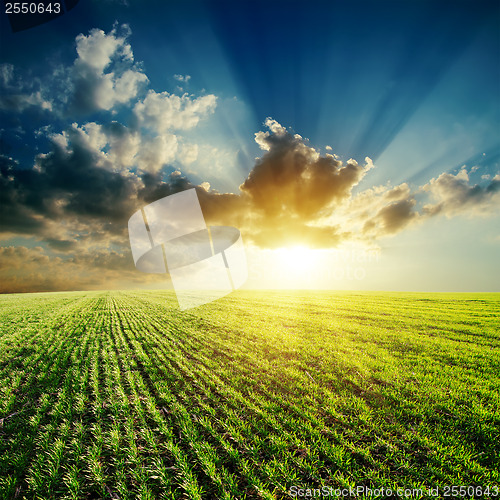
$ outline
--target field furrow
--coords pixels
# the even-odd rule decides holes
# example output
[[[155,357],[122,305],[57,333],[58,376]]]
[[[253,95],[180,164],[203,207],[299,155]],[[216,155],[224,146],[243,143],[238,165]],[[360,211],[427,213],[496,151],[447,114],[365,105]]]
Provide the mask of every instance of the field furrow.
[[[352,487],[359,485],[396,488],[457,484],[500,487],[500,294],[417,294],[305,292],[238,292],[203,307],[181,312],[171,292],[126,291],[50,294],[0,296],[0,498],[53,499],[259,499],[291,498],[291,488]]]

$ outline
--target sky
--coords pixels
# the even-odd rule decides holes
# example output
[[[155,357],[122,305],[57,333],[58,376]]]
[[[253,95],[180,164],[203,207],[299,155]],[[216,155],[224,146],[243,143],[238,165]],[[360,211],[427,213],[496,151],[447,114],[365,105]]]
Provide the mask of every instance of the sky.
[[[0,27],[0,293],[170,287],[168,276],[142,273],[134,267],[126,224],[135,211],[163,197],[195,187],[207,224],[235,226],[241,231],[247,257],[249,276],[245,288],[279,288],[475,292],[500,292],[500,4],[488,0],[324,1],[194,1],[82,0],[54,20],[16,32],[2,11]]]

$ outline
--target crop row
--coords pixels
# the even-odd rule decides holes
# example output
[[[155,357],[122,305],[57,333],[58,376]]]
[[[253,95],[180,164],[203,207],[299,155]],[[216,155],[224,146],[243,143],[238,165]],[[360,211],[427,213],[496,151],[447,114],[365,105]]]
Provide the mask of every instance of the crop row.
[[[241,292],[194,310],[179,312],[174,297],[166,292],[91,292],[0,297],[0,436],[0,498],[106,498],[175,499],[288,498],[291,486],[354,486],[362,484],[389,488],[452,484],[500,484],[500,399],[499,295],[464,296],[391,294],[275,293]]]

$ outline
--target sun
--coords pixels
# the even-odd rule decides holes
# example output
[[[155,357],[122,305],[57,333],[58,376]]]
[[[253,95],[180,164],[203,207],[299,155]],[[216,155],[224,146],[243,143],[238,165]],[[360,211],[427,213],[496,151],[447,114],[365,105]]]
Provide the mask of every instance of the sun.
[[[306,246],[298,245],[294,246],[280,248],[275,251],[276,255],[277,263],[280,267],[284,268],[292,274],[302,274],[313,269],[316,264],[317,258],[316,251]]]
[[[253,249],[249,255],[251,264],[248,268],[255,270],[251,276],[252,284],[255,288],[298,289],[311,289],[322,288],[325,281],[331,274],[331,263],[332,249],[314,248],[301,244],[290,245],[290,246],[272,249]]]

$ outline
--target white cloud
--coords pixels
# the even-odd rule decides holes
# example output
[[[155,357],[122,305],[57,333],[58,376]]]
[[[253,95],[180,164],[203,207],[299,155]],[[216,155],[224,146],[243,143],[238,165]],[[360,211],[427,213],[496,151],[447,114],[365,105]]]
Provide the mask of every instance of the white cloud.
[[[140,169],[152,173],[154,173],[158,171],[166,164],[175,160],[178,147],[177,137],[172,134],[165,134],[149,139],[143,139],[140,149],[137,156],[137,164]]]
[[[12,64],[0,64],[0,110],[5,110],[21,112],[30,107],[37,107],[43,110],[56,111],[63,115],[74,116],[74,112],[86,114],[99,110],[113,110],[118,104],[124,104],[136,99],[142,86],[148,82],[148,78],[134,61],[132,49],[126,40],[130,33],[128,26],[124,25],[120,28],[122,36],[114,29],[108,34],[98,29],[92,29],[88,35],[80,34],[76,37],[76,50],[77,56],[72,66],[68,67],[61,66],[50,75],[42,79],[21,78]],[[49,100],[48,95],[52,96]]]
[[[272,138],[277,136],[280,137],[286,135],[286,129],[282,126],[275,120],[269,117],[267,117],[264,124],[270,131],[260,131],[255,134],[255,141],[263,151],[269,151],[272,146]],[[296,139],[300,140],[302,138],[297,135]]]
[[[137,103],[134,108],[134,112],[141,126],[154,130],[161,133],[171,130],[187,130],[196,126],[200,120],[210,114],[215,110],[217,99],[215,95],[210,94],[196,98],[187,94],[179,96],[165,92],[158,93],[150,89],[145,99]]]
[[[198,156],[198,144],[182,144],[179,149],[177,157],[180,163],[185,164],[183,165],[188,165],[192,163],[197,160]]]
[[[127,128],[121,126],[123,131],[120,135],[108,132],[107,136],[109,147],[107,155],[111,163],[115,168],[117,170],[126,170],[135,166],[136,162],[136,156],[140,149],[142,143],[142,139],[139,133],[130,132]]]
[[[272,133],[279,136],[286,134],[286,128],[279,124],[276,120],[269,117],[267,117],[265,121],[265,126],[269,128],[271,132]],[[300,139],[301,137],[297,134],[296,133],[296,138]]]
[[[115,28],[108,34],[98,29],[92,29],[88,35],[79,34],[76,38],[76,48],[78,56],[66,79],[67,92],[66,99],[69,104],[69,110],[87,113],[98,110],[111,110],[118,104],[128,103],[137,96],[141,85],[148,82],[148,78],[134,62],[134,58],[131,46],[125,41],[130,33],[129,27],[125,25],[121,28],[125,32],[123,36],[118,35]]]
[[[0,65],[0,83],[10,91],[0,95],[0,109],[21,111],[32,105],[47,110],[53,109],[63,116],[76,116],[106,109],[115,115],[118,105],[126,105],[134,117],[132,128],[113,121],[101,125],[93,122],[74,124],[55,135],[52,129],[38,129],[38,137],[45,135],[66,155],[74,153],[75,146],[80,146],[93,154],[97,166],[112,171],[129,171],[135,168],[149,172],[158,172],[164,165],[178,161],[181,165],[190,165],[198,159],[198,146],[194,141],[184,140],[179,131],[190,130],[197,126],[201,120],[214,112],[218,101],[215,95],[178,95],[151,90],[140,99],[141,86],[149,81],[138,64],[134,60],[134,55],[128,40],[131,31],[126,24],[107,33],[99,29],[93,29],[87,34],[79,34],[76,38],[76,58],[70,67],[61,67],[48,79],[38,81],[44,91],[57,96],[53,103],[44,98],[42,91],[20,92],[23,87],[22,79],[16,75],[14,66],[7,64]],[[190,75],[174,75],[178,81],[186,83],[191,79]],[[40,169],[40,162],[35,162],[35,168]],[[38,159],[43,159],[44,155],[40,154]]]
[[[157,172],[165,165],[172,162],[177,158],[188,160],[197,154],[197,145],[184,145],[179,149],[177,136],[173,134],[164,134],[152,137],[142,136],[138,131],[133,131],[115,121],[109,126],[102,125],[94,122],[89,122],[81,126],[74,122],[69,129],[59,134],[50,134],[50,139],[67,155],[75,152],[75,148],[80,148],[93,155],[95,166],[117,172],[127,172],[136,166],[141,170],[153,173]],[[39,155],[41,159],[45,155]]]
[[[174,77],[177,81],[185,83],[188,83],[191,78],[191,76],[190,75],[186,75],[184,76],[179,74],[175,74]]]
[[[225,180],[228,174],[234,167],[237,163],[237,151],[229,149],[225,149],[207,144],[201,144],[197,146],[197,157],[192,168],[185,169],[186,173],[200,175],[205,179],[210,179],[211,181],[220,180]],[[178,159],[182,162],[181,158]]]
[[[97,29],[93,29],[88,36],[80,34],[76,37],[76,48],[78,56],[75,65],[84,65],[95,70],[97,73],[102,73],[111,62],[112,57],[120,56],[125,60],[133,61],[133,55],[130,45],[126,43],[125,37],[117,37],[114,29],[108,36],[101,30]]]

